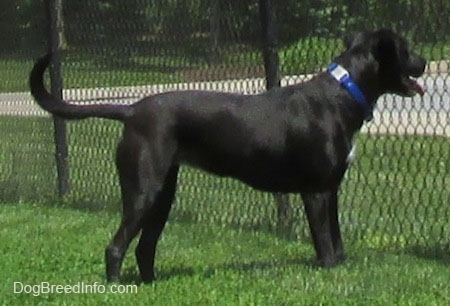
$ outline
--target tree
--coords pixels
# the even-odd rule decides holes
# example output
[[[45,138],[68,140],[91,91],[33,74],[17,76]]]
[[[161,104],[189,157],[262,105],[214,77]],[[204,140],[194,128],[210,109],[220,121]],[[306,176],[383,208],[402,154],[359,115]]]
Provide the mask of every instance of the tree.
[[[15,1],[0,1],[0,53],[7,53],[18,48],[20,43],[17,39],[21,37],[19,32],[17,8]]]

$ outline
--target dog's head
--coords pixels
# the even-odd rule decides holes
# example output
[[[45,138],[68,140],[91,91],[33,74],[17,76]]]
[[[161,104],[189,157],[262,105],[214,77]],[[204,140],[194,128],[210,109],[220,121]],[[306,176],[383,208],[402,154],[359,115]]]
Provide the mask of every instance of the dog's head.
[[[394,93],[404,96],[412,96],[418,93],[423,96],[425,90],[418,84],[414,78],[420,77],[424,72],[426,64],[426,60],[420,56],[411,51],[406,40],[390,30],[384,29],[372,32],[363,32],[347,37],[344,41],[346,52],[355,54],[363,52],[369,52],[371,57],[376,60],[376,72],[380,91]]]

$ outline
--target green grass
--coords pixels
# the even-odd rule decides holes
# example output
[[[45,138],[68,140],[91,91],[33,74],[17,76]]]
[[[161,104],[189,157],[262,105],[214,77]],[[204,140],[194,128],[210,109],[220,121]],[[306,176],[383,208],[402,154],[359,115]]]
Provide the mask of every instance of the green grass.
[[[358,159],[348,172],[341,191],[341,220],[350,258],[347,264],[331,270],[315,269],[311,263],[313,253],[299,196],[290,195],[295,223],[277,236],[276,209],[272,195],[255,191],[233,180],[216,178],[196,170],[184,168],[180,175],[178,198],[162,240],[157,263],[159,281],[152,285],[139,285],[139,294],[117,295],[12,295],[12,285],[15,280],[31,285],[44,281],[54,284],[63,284],[104,282],[103,250],[119,221],[119,190],[113,162],[115,144],[120,136],[121,124],[104,121],[92,120],[69,124],[71,191],[62,201],[55,196],[56,172],[53,166],[53,142],[50,119],[1,117],[0,168],[0,197],[5,204],[0,205],[0,250],[4,285],[1,299],[6,304],[37,304],[48,302],[58,304],[87,303],[139,303],[145,301],[153,305],[256,305],[359,304],[442,305],[449,304],[450,209],[449,140],[441,137],[361,135],[358,141]],[[176,56],[146,58],[133,55],[112,65],[99,58],[69,57],[65,63],[65,87],[85,87],[130,85],[179,82],[184,59]],[[281,61],[286,73],[310,72],[332,57],[334,50],[323,50],[322,45],[339,45],[340,42],[313,38],[299,42],[281,51]],[[26,81],[32,62],[24,60],[0,61],[0,69],[7,72],[0,79],[0,91],[28,90]],[[260,59],[252,50],[225,57],[226,63],[256,65]],[[450,58],[449,45],[433,46],[419,47],[428,59]],[[138,279],[133,253],[129,252],[123,268],[125,283],[135,284]],[[190,67],[207,67],[203,61],[189,63]]]
[[[33,64],[32,60],[18,59],[0,59],[0,71],[3,71],[0,75],[0,92],[8,92],[23,91],[28,90],[28,75],[30,71]]]
[[[119,52],[108,50],[100,54],[81,50],[71,50],[62,52],[64,88],[86,88],[164,84],[185,82],[191,73],[203,73],[209,75],[213,74],[204,72],[209,70],[224,74],[224,67],[229,67],[235,70],[239,67],[245,69],[263,64],[260,52],[241,46],[236,46],[223,54],[221,60],[217,63],[208,64],[206,57],[198,56],[194,53],[178,54],[144,55],[123,50]],[[0,92],[28,91],[28,76],[34,60],[42,54],[33,54],[36,58],[14,57],[0,59],[0,68],[4,73],[0,75]]]
[[[37,296],[26,294],[13,294],[13,283],[18,282],[31,285],[47,282],[56,285],[72,285],[80,282],[105,284],[103,254],[105,245],[119,222],[119,215],[105,212],[85,212],[72,209],[15,203],[0,205],[0,219],[2,226],[0,230],[2,273],[2,302],[8,305],[51,303],[58,305],[80,303],[88,304],[105,303],[117,304],[144,303],[154,305],[306,305],[317,304],[340,305],[445,305],[449,303],[450,290],[448,286],[450,259],[448,253],[437,253],[432,259],[424,252],[414,249],[406,249],[402,251],[382,251],[374,249],[349,247],[350,257],[345,265],[327,270],[315,268],[311,262],[313,251],[309,242],[286,240],[267,233],[208,224],[170,221],[162,236],[157,255],[157,269],[158,281],[150,285],[140,285],[133,252],[135,241],[125,259],[123,270],[124,284],[138,284],[138,293],[120,294],[44,294]]]
[[[413,245],[448,244],[450,207],[443,203],[450,203],[450,178],[448,174],[450,162],[448,139],[443,137],[361,135],[358,140],[358,158],[347,174],[341,192],[341,209],[343,225],[349,239],[356,240],[370,238],[375,246],[387,248]],[[10,201],[29,201],[58,202],[55,192],[56,171],[53,166],[53,141],[51,132],[51,120],[47,118],[21,118],[5,117],[0,119],[0,127],[3,131],[0,146],[0,192],[1,198]],[[257,229],[273,233],[277,227],[275,203],[270,194],[258,192],[234,180],[214,177],[197,170],[182,168],[178,193],[178,204],[174,209],[175,217],[181,220],[236,226],[242,228]],[[72,189],[63,201],[65,205],[80,209],[117,211],[120,206],[119,188],[114,163],[114,148],[120,137],[121,123],[97,120],[88,120],[68,124],[70,150],[69,160]],[[292,237],[303,237],[308,234],[303,225],[305,221],[299,196],[291,195],[295,223],[287,231]]]
[[[234,180],[217,178],[196,170],[182,168],[178,197],[160,245],[157,262],[159,281],[152,285],[140,285],[138,294],[43,295],[39,297],[12,294],[14,280],[33,285],[42,282],[64,284],[104,282],[103,251],[119,222],[119,190],[113,162],[115,144],[120,136],[121,124],[102,120],[89,120],[69,124],[70,164],[72,190],[62,202],[56,197],[51,122],[49,118],[1,117],[0,168],[0,197],[3,203],[0,207],[0,249],[3,277],[2,301],[7,304],[37,304],[47,302],[58,304],[131,303],[145,301],[153,305],[261,305],[354,304],[445,305],[449,303],[450,206],[449,143],[446,137],[360,135],[358,141],[357,160],[347,174],[341,192],[340,211],[343,233],[350,258],[345,265],[329,270],[316,269],[312,264],[313,251],[299,197],[291,195],[294,223],[282,233],[277,231],[275,204],[270,194],[257,192]],[[136,284],[138,277],[132,250],[125,259],[124,278],[126,284]]]
[[[180,82],[179,68],[175,68],[175,65],[183,63],[183,59],[170,57],[158,58],[153,57],[144,59],[139,57],[129,57],[126,61],[114,63],[108,62],[102,57],[98,57],[86,55],[82,57],[77,57],[70,55],[63,59],[64,88],[85,88],[108,87],[134,85],[163,84]],[[0,92],[28,91],[28,76],[33,64],[33,60],[29,59],[4,59],[0,61],[0,68],[3,73],[0,77]],[[186,66],[190,63],[184,63]]]
[[[450,43],[443,43],[433,44],[427,43],[429,44],[423,44],[415,46],[414,48],[419,54],[423,54],[423,55],[427,60],[432,61],[446,60],[450,60]]]
[[[230,46],[223,54],[221,60],[216,63],[208,63],[206,57],[198,56],[194,53],[176,54],[144,55],[125,50],[119,52],[107,50],[100,53],[72,50],[66,51],[63,56],[64,88],[86,88],[159,84],[176,83],[189,80],[191,74],[198,79],[203,76],[207,79],[212,77],[221,79],[234,78],[240,75],[248,77],[252,70],[260,71],[263,64],[261,53],[257,50],[244,46]],[[280,49],[280,59],[281,69],[284,74],[292,74],[311,73],[323,69],[342,48],[342,40],[312,37],[302,40]],[[28,91],[28,75],[34,59],[25,58],[0,59],[0,70],[4,73],[0,74],[0,92]],[[421,54],[428,60],[435,60],[450,59],[450,44],[445,43],[425,44],[415,46],[415,50]]]
[[[343,50],[343,44],[341,39],[332,39],[313,37],[302,39],[288,46],[284,47],[280,50],[280,60],[281,68],[284,74],[297,74],[312,73],[323,70],[323,67],[330,63],[331,60]],[[413,50],[420,54],[428,60],[426,61],[437,61],[445,59],[450,59],[450,43],[442,43],[432,44],[428,43],[426,44],[418,44],[413,46]]]
[[[337,39],[330,39],[311,37],[312,38],[302,39],[291,45],[280,50],[280,62],[283,73],[288,75],[293,74],[298,74],[311,73],[322,70],[332,59],[333,57],[337,55],[339,50],[342,50],[342,41]]]

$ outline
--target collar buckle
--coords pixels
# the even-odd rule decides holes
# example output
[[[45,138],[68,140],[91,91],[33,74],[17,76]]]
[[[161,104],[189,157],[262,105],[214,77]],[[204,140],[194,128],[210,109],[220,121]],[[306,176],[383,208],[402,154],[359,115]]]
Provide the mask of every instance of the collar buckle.
[[[341,66],[335,63],[332,63],[328,68],[329,73],[334,77],[337,81],[342,82],[342,81],[350,76],[349,72]]]
[[[364,112],[366,121],[370,121],[373,117],[372,112],[372,108],[366,99],[364,95],[358,86],[354,81],[350,75],[350,74],[345,68],[340,65],[336,63],[331,63],[327,70],[330,75],[344,87],[347,91],[358,103],[362,108]]]

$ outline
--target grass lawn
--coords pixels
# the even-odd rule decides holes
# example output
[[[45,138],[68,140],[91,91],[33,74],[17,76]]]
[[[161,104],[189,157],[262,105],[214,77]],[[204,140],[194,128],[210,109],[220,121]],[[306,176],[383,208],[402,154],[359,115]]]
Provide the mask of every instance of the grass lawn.
[[[369,238],[376,247],[404,246],[408,244],[431,245],[435,243],[447,245],[450,234],[450,207],[442,204],[450,203],[450,178],[448,174],[450,168],[449,143],[447,138],[441,137],[361,135],[358,140],[357,159],[346,175],[341,191],[341,210],[343,226],[355,240]],[[0,196],[4,201],[13,202],[19,201],[53,203],[60,202],[55,195],[56,172],[54,167],[52,127],[50,118],[26,118],[2,117],[0,121],[2,140],[0,144]],[[232,179],[214,177],[193,169],[184,168],[179,177],[178,204],[174,209],[176,217],[180,220],[236,226],[273,232],[277,219],[274,201],[270,194],[258,192]],[[103,120],[88,120],[68,124],[70,150],[68,159],[71,178],[71,190],[64,200],[65,205],[79,209],[118,211],[120,206],[119,188],[114,165],[114,148],[120,136],[121,123]],[[304,237],[307,233],[303,224],[304,218],[299,196],[292,196],[294,223],[288,231],[293,237]]]
[[[360,135],[357,144],[357,160],[347,173],[342,189],[342,208],[349,227],[390,230],[396,235],[405,232],[412,236],[425,240],[430,238],[422,233],[423,222],[429,222],[432,236],[443,237],[450,232],[450,225],[443,216],[449,217],[449,206],[441,204],[450,202],[449,178],[450,157],[448,153],[450,146],[447,138],[440,137]],[[55,176],[53,150],[52,122],[50,118],[27,118],[1,117],[2,142],[0,142],[0,182],[2,198],[11,201],[35,201],[39,199],[53,201],[55,197]],[[70,150],[69,157],[72,190],[65,199],[66,204],[85,209],[115,211],[119,206],[119,191],[114,163],[114,149],[120,137],[122,125],[118,122],[90,119],[68,124]],[[200,171],[184,168],[180,176],[180,215],[224,223],[233,222],[240,226],[257,227],[270,227],[265,220],[275,220],[272,195],[255,191],[234,180],[210,176]],[[401,222],[402,218],[408,218],[408,227]],[[292,202],[298,203],[300,198],[292,196]],[[354,219],[361,219],[358,224],[352,225]],[[301,218],[302,208],[295,212]],[[255,203],[248,207],[243,203]],[[400,204],[390,206],[391,202]]]
[[[448,284],[450,277],[450,259],[448,254],[436,254],[433,259],[413,250],[393,251],[349,246],[349,258],[346,264],[332,269],[317,269],[312,264],[312,246],[308,242],[282,239],[268,233],[201,223],[188,223],[171,220],[163,234],[157,256],[157,267],[158,281],[150,285],[139,285],[137,270],[132,250],[128,254],[124,263],[124,284],[138,284],[137,293],[119,294],[44,294],[37,296],[30,294],[14,294],[14,282],[33,285],[45,282],[55,285],[71,285],[81,282],[88,284],[105,284],[103,254],[106,243],[119,222],[118,214],[103,212],[88,212],[66,208],[14,203],[0,205],[0,219],[2,226],[0,230],[2,277],[2,300],[5,305],[31,305],[51,302],[56,305],[82,303],[89,305],[103,303],[113,304],[186,305],[308,305],[315,304],[338,305],[449,305],[450,290]]]
[[[298,41],[289,46],[282,48],[279,53],[280,58],[281,68],[284,74],[299,74],[310,73],[320,71],[329,64],[332,59],[344,48],[341,39],[329,39],[314,37],[309,37]],[[432,44],[428,43],[426,44],[413,45],[413,50],[424,57],[428,61],[439,61],[445,59],[450,59],[450,43],[442,43]]]
[[[255,67],[261,67],[263,63],[261,53],[244,46],[236,46],[223,54],[220,62],[208,64],[207,58],[188,53],[178,52],[169,55],[163,48],[160,55],[150,54],[146,55],[130,52],[126,48],[120,52],[107,50],[101,51],[71,50],[61,52],[64,88],[86,88],[164,84],[188,82],[190,78],[201,78],[206,81],[213,78],[222,80],[227,78],[226,68],[236,71],[229,76],[238,79],[241,70],[245,72],[246,77],[251,77],[244,71]],[[0,92],[28,91],[28,76],[35,60],[44,54],[34,53],[29,56],[0,58],[0,70],[4,72],[0,77]],[[153,51],[149,49],[147,53]]]
[[[64,88],[84,88],[107,87],[135,85],[175,83],[180,82],[180,76],[175,69],[166,68],[162,70],[158,65],[164,65],[167,61],[173,65],[183,60],[180,58],[172,58],[166,57],[162,59],[154,58],[143,59],[139,58],[131,58],[127,65],[122,67],[120,63],[115,65],[110,63],[106,64],[103,57],[85,56],[81,57],[68,56],[63,59]],[[0,68],[4,73],[0,77],[0,92],[28,91],[28,77],[32,67],[34,59],[8,59],[4,59],[0,61]],[[42,54],[34,54],[36,58]]]
[[[153,305],[253,305],[360,304],[381,305],[390,304],[445,305],[449,303],[450,251],[450,207],[448,139],[438,137],[361,135],[358,140],[358,158],[348,173],[341,191],[341,221],[349,257],[345,265],[329,270],[316,269],[312,264],[313,253],[299,197],[292,195],[294,224],[280,235],[276,234],[276,210],[272,195],[255,191],[233,180],[213,177],[196,170],[184,168],[180,175],[178,198],[160,245],[157,262],[159,281],[152,285],[139,285],[137,294],[42,295],[38,297],[12,294],[14,281],[30,284],[45,282],[57,285],[104,282],[104,248],[119,223],[119,192],[113,161],[114,146],[120,136],[121,124],[102,120],[89,120],[69,124],[70,164],[72,190],[62,202],[55,197],[55,171],[53,167],[53,149],[50,119],[2,117],[0,121],[2,132],[0,147],[0,224],[0,250],[3,275],[2,298],[5,304],[36,304],[49,301],[58,304],[87,303],[129,303],[145,301]],[[133,252],[128,253],[123,271],[126,285],[139,282]]]
[[[84,88],[176,83],[186,81],[190,79],[203,80],[252,77],[254,73],[261,74],[263,63],[262,55],[258,50],[243,46],[229,46],[220,61],[214,64],[208,63],[205,57],[196,56],[189,53],[167,54],[162,51],[160,55],[151,54],[147,55],[137,54],[125,50],[117,54],[109,50],[105,50],[100,53],[75,50],[66,51],[63,55],[63,75],[65,88]],[[296,74],[311,73],[325,67],[336,54],[342,50],[342,40],[312,37],[297,41],[291,45],[281,48],[279,53],[281,69],[284,74]],[[28,91],[28,76],[34,59],[42,54],[34,54],[29,58],[6,58],[0,59],[0,70],[5,73],[0,75],[0,92]],[[435,60],[450,59],[450,43],[416,45],[414,49],[428,60]]]
[[[178,199],[160,244],[157,261],[158,281],[151,285],[139,285],[133,252],[129,252],[123,268],[125,284],[138,284],[138,294],[44,294],[36,297],[29,294],[13,294],[13,282],[35,285],[44,282],[59,285],[104,283],[104,249],[119,221],[119,190],[113,162],[114,147],[120,135],[121,123],[91,120],[69,124],[71,191],[62,202],[55,195],[55,170],[53,166],[53,142],[50,119],[1,117],[0,168],[0,260],[4,277],[1,295],[4,305],[50,303],[59,304],[125,304],[146,302],[151,305],[304,305],[319,304],[342,305],[450,305],[450,275],[450,206],[450,163],[448,138],[360,135],[358,142],[358,159],[347,174],[341,193],[341,221],[350,259],[345,265],[329,270],[317,269],[312,264],[313,251],[299,197],[291,195],[294,222],[283,235],[276,235],[276,210],[272,195],[255,191],[233,180],[216,178],[192,169],[184,168],[180,175]],[[69,55],[64,61],[65,87],[85,87],[130,85],[179,82],[184,63],[179,57],[144,58],[131,56],[125,63],[106,63],[101,58],[81,57],[76,58]],[[329,60],[334,50],[322,50],[321,46],[330,42],[312,38],[282,49],[279,56],[285,73],[308,73]],[[0,77],[0,92],[27,90],[27,78],[32,62],[25,60],[0,60],[0,69],[7,72]],[[450,49],[445,46],[420,46],[427,59],[450,58]],[[246,62],[258,66],[254,51],[225,58],[230,63]],[[191,67],[205,67],[205,62],[187,63]]]

